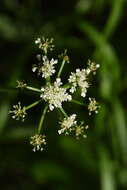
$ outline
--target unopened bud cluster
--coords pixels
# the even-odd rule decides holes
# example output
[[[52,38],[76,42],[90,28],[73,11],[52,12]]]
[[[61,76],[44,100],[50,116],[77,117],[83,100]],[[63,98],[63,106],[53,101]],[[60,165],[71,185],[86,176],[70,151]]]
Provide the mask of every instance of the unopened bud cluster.
[[[67,50],[56,58],[49,58],[49,52],[54,49],[53,38],[49,39],[43,37],[35,39],[35,43],[42,52],[39,54],[37,56],[38,63],[34,64],[32,67],[32,71],[37,73],[37,75],[45,81],[45,85],[40,87],[40,90],[33,87],[28,86],[24,81],[17,81],[17,88],[21,88],[38,92],[38,100],[30,105],[22,107],[20,102],[16,105],[13,106],[13,110],[10,111],[10,114],[12,114],[12,118],[18,120],[24,121],[27,115],[27,111],[31,108],[42,102],[45,102],[45,104],[40,121],[38,126],[37,133],[30,137],[30,143],[33,147],[33,152],[40,150],[41,152],[44,148],[44,145],[46,145],[46,137],[43,133],[41,135],[42,127],[44,124],[44,119],[47,114],[47,112],[55,110],[60,111],[63,116],[63,118],[58,122],[60,126],[58,130],[58,135],[73,135],[77,139],[81,138],[79,137],[85,138],[87,137],[86,130],[88,129],[88,125],[84,125],[84,121],[77,121],[77,115],[74,113],[69,116],[64,109],[64,102],[69,102],[76,103],[85,107],[86,105],[86,111],[87,109],[90,116],[93,112],[98,113],[99,106],[95,99],[90,97],[86,98],[87,92],[91,85],[89,79],[90,74],[95,74],[100,65],[93,62],[89,60],[86,68],[80,69],[79,68],[75,71],[70,73],[70,75],[66,84],[63,84],[61,77],[65,63],[69,64],[70,60],[67,54]],[[82,103],[76,100],[74,100],[73,95],[78,89],[82,98]],[[58,73],[56,73],[56,66],[58,66]],[[53,74],[56,76],[54,80],[52,78]]]

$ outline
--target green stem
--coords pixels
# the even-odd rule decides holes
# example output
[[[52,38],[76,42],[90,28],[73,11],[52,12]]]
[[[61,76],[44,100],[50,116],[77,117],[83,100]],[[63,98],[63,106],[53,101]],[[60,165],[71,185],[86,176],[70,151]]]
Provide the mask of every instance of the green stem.
[[[41,100],[39,100],[35,102],[26,107],[25,106],[25,110],[27,110],[35,106],[41,102]]]
[[[41,131],[41,130],[44,120],[46,114],[48,109],[48,105],[46,105],[43,111],[39,124],[38,129],[38,133],[42,132]]]
[[[72,84],[68,83],[64,85],[63,88],[69,89],[71,86],[71,85]]]
[[[68,117],[67,113],[66,113],[62,107],[60,108],[59,109],[66,118]]]
[[[50,80],[50,76],[46,78],[46,84],[50,84],[51,78]]]
[[[61,74],[65,64],[65,60],[63,59],[61,66],[58,73],[57,78],[59,78]]]
[[[27,86],[26,89],[37,92],[41,92],[41,90],[33,87]]]
[[[79,105],[86,106],[84,103],[77,100],[72,99],[70,102],[74,103]]]

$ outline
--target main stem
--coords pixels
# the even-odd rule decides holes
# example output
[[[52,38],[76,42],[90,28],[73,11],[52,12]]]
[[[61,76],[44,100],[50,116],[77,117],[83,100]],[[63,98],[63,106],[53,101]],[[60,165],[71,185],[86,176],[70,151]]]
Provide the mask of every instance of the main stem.
[[[41,130],[45,117],[48,107],[48,105],[46,105],[43,111],[39,124],[38,129],[38,133],[42,132],[41,131]]]

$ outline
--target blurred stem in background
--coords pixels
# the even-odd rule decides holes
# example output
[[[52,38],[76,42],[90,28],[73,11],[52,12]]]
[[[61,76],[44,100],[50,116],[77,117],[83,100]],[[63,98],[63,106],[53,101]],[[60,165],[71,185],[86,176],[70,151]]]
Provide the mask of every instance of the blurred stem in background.
[[[115,166],[113,162],[110,157],[109,152],[108,154],[107,148],[103,147],[105,146],[100,146],[98,150],[99,156],[100,169],[101,187],[102,190],[116,190],[115,175]]]
[[[108,133],[112,135],[110,140],[112,143],[112,147],[114,156],[119,155],[119,157],[114,157],[112,162],[109,158],[108,148],[103,145],[101,146],[106,148],[98,151],[100,158],[101,163],[100,168],[101,184],[102,190],[115,190],[116,188],[115,181],[115,177],[116,165],[111,163],[117,161],[114,159],[117,159],[118,168],[122,169],[122,165],[127,168],[127,142],[126,144],[127,134],[126,121],[122,106],[120,101],[118,97],[120,92],[118,86],[119,86],[118,81],[120,81],[120,61],[119,61],[114,48],[112,46],[109,41],[109,39],[114,33],[122,16],[125,0],[113,0],[112,7],[106,24],[104,27],[104,32],[100,33],[90,24],[86,22],[82,21],[78,26],[81,30],[83,32],[90,38],[95,45],[95,50],[93,54],[97,62],[101,65],[100,74],[100,91],[102,98],[110,102],[111,109],[108,113],[108,107],[107,110],[104,114],[103,120],[101,119],[102,115],[98,115],[96,121],[97,121],[96,126],[97,128],[104,127],[108,128]],[[105,118],[107,118],[106,125],[105,124]],[[112,125],[109,124],[112,119]],[[102,130],[103,133],[106,130]],[[119,161],[122,160],[122,163]],[[102,140],[101,143],[102,145]]]

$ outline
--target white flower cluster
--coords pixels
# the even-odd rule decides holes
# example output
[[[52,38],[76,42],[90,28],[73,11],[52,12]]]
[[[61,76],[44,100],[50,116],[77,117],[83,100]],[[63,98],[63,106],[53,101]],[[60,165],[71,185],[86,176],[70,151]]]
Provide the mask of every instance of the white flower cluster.
[[[89,84],[87,80],[87,73],[85,69],[79,70],[81,69],[76,69],[76,72],[74,73],[72,72],[68,80],[71,85],[72,85],[70,89],[70,92],[73,93],[76,91],[76,87],[80,87],[81,91],[81,96],[84,97],[86,96],[87,90],[89,88]]]
[[[81,124],[82,125],[77,126],[75,130],[75,133],[76,139],[79,139],[80,137],[87,138],[86,132],[85,131],[89,128],[87,124],[85,127]]]
[[[43,151],[44,147],[43,149],[42,145],[46,145],[46,136],[44,135],[37,134],[31,137],[30,138],[30,143],[34,148],[33,149],[34,153],[36,151],[40,151],[38,150]]]
[[[97,115],[98,111],[98,110],[100,106],[99,107],[97,100],[96,102],[95,98],[89,98],[89,106],[88,104],[89,115],[91,115],[91,112],[95,112]]]
[[[27,115],[25,107],[23,107],[22,109],[21,104],[19,101],[17,105],[13,105],[13,110],[10,110],[9,113],[12,114],[13,114],[12,117],[13,119],[20,120],[20,118],[22,122],[23,121],[25,120],[25,116]]]
[[[88,125],[86,126],[83,125],[83,123],[82,121],[80,125],[77,125],[77,121],[75,120],[76,116],[76,114],[72,114],[72,115],[66,118],[64,118],[62,122],[59,123],[61,124],[60,127],[61,129],[58,130],[58,134],[60,135],[63,134],[67,135],[71,134],[71,133],[75,135],[76,139],[79,139],[81,137],[86,138],[87,136],[85,131],[86,131],[87,128],[88,130]]]
[[[41,88],[41,90],[42,92],[40,97],[45,100],[45,101],[49,103],[49,109],[52,111],[55,107],[57,108],[61,108],[62,106],[62,102],[66,101],[70,101],[72,98],[72,96],[68,94],[66,88],[61,87],[62,83],[60,78],[57,78],[55,82],[54,81],[54,85],[49,85],[44,88]]]
[[[32,71],[34,71],[32,72],[38,71],[38,75],[42,74],[42,78],[47,78],[51,76],[55,73],[55,69],[54,65],[58,63],[58,60],[54,60],[53,57],[50,61],[47,57],[48,56],[43,56],[42,59],[42,63],[40,63],[37,65],[33,65]]]
[[[50,39],[46,38],[46,40],[43,36],[41,40],[41,38],[37,38],[37,40],[35,40],[35,44],[37,44],[39,48],[43,50],[46,55],[48,51],[48,48],[51,52],[53,50],[54,46],[53,41],[55,40],[52,38]]]
[[[86,96],[87,90],[88,89],[90,85],[88,81],[88,77],[90,74],[91,73],[96,74],[96,70],[100,67],[100,65],[95,63],[96,62],[90,62],[92,61],[88,60],[88,67],[85,69],[79,70],[81,69],[76,69],[76,72],[71,72],[71,74],[68,80],[71,85],[70,92],[73,93],[75,92],[77,87],[79,87],[81,91],[81,96],[84,97]]]
[[[59,135],[65,133],[63,134],[67,135],[72,131],[74,126],[76,125],[77,121],[75,120],[76,116],[76,114],[72,114],[72,115],[66,118],[65,117],[62,123],[61,121],[61,127],[60,125],[61,129],[59,130],[58,131]]]

